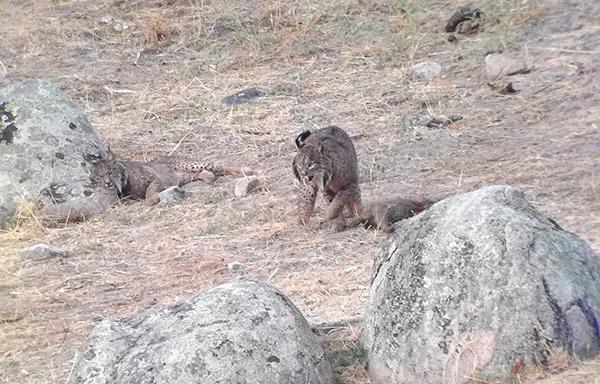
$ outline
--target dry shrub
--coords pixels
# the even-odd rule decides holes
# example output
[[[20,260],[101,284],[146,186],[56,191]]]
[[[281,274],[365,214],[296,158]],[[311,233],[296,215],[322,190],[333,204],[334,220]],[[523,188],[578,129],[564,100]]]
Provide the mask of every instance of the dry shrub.
[[[538,364],[527,368],[524,372],[525,381],[528,382],[536,382],[535,381],[549,376],[558,374],[568,369],[576,366],[576,362],[569,352],[561,348],[557,348],[553,349],[548,349],[546,359],[543,365]]]
[[[1,233],[2,237],[0,237],[0,245],[2,244],[2,240],[13,238],[23,239],[24,237],[28,237],[38,231],[44,229],[37,216],[38,206],[35,202],[25,202],[19,206],[8,224],[6,232]]]
[[[151,13],[149,12],[143,15],[139,23],[141,34],[142,45],[147,48],[159,47],[168,44],[172,39],[175,36],[179,33],[179,28],[165,12],[157,13]]]
[[[552,374],[556,374],[566,370],[571,367],[575,364],[575,360],[569,353],[569,352],[563,349],[554,349],[549,351],[549,355],[547,359],[547,363],[546,370]]]

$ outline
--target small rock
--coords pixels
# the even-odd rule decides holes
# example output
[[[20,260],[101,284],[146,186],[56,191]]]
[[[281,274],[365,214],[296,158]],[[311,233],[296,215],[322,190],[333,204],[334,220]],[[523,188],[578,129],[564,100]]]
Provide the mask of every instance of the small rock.
[[[488,54],[485,59],[485,68],[487,75],[491,78],[496,78],[501,76],[519,74],[529,73],[530,70],[524,61],[502,54]]]
[[[458,40],[454,34],[453,33],[449,33],[451,34],[448,34],[447,39],[448,42],[452,42],[453,43],[458,41]]]
[[[22,257],[34,261],[42,261],[54,258],[62,257],[63,258],[70,257],[71,253],[68,251],[61,248],[52,246],[48,244],[43,243],[39,243],[23,248],[21,252]]]
[[[204,193],[208,193],[209,190],[215,187],[203,181],[195,181],[184,185],[184,188],[188,194]]]
[[[488,82],[487,85],[493,90],[494,90],[503,95],[507,95],[517,93],[520,91],[516,89],[515,89],[512,82],[510,82],[504,85],[492,82]]]
[[[502,88],[499,92],[504,95],[513,94],[518,92],[518,90],[514,89],[513,84],[514,83],[510,82]]]
[[[186,198],[186,190],[181,187],[177,186],[172,186],[162,191],[158,195],[161,203],[179,203]]]
[[[121,32],[129,29],[130,28],[129,25],[123,22],[118,22],[113,25],[113,29],[117,32]]]
[[[259,181],[257,176],[247,176],[249,177],[240,178],[236,183],[234,192],[235,196],[239,198],[247,195],[259,185]]]
[[[253,87],[238,92],[232,95],[226,97],[222,99],[222,102],[227,105],[238,105],[246,103],[254,99],[265,95],[265,92],[263,90]]]
[[[435,78],[439,76],[442,70],[441,65],[436,62],[428,61],[426,62],[422,62],[414,65],[411,71],[413,80],[430,80]]]
[[[112,17],[107,15],[107,16],[102,17],[97,20],[99,24],[105,24],[107,25],[112,23],[113,19]]]
[[[239,262],[230,262],[232,263],[228,263],[228,268],[230,272],[235,273],[239,272],[245,267],[244,264],[243,264]]]

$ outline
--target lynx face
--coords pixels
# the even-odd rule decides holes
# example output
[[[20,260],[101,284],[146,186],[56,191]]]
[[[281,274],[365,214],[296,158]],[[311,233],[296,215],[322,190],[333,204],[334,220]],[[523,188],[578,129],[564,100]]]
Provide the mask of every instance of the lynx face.
[[[298,154],[294,159],[294,171],[296,178],[304,184],[307,184],[315,182],[321,184],[323,176],[323,171],[322,157],[318,151],[309,151],[311,152]]]
[[[127,173],[123,164],[117,160],[110,151],[108,157],[97,162],[96,162],[91,178],[95,183],[105,188],[116,189],[121,195],[127,182]]]

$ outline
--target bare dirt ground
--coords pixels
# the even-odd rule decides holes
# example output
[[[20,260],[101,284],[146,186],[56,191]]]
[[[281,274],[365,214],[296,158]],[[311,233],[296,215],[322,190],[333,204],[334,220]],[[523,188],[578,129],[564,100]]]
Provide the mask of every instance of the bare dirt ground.
[[[28,211],[0,239],[0,383],[61,383],[67,380],[80,347],[96,320],[127,315],[185,298],[202,289],[237,278],[267,281],[290,296],[311,323],[348,322],[322,338],[342,383],[368,383],[357,346],[360,316],[367,299],[372,258],[382,235],[359,228],[336,234],[298,227],[294,213],[293,138],[302,130],[336,123],[355,137],[365,201],[394,194],[410,197],[469,190],[488,184],[510,184],[520,187],[539,209],[578,234],[600,252],[600,87],[600,7],[594,0],[574,1],[481,0],[476,4],[486,15],[482,31],[450,43],[442,28],[458,5],[436,0],[236,1],[185,0],[49,1],[4,1],[0,29],[0,85],[31,77],[51,78],[80,104],[97,130],[114,151],[130,158],[145,159],[170,152],[253,167],[262,179],[262,190],[239,200],[233,196],[234,179],[225,176],[211,186],[198,186],[194,195],[182,204],[149,208],[138,202],[126,202],[84,223],[45,228]],[[551,373],[538,373],[522,380],[544,383],[600,383],[600,359],[563,370],[559,363]],[[483,61],[486,54],[500,50],[525,59],[533,71],[499,80],[486,79]],[[21,258],[20,248],[40,241],[68,249],[72,256],[35,262]],[[430,82],[410,80],[410,66],[425,59],[440,62],[443,76]],[[267,95],[235,108],[222,105],[221,98],[252,85],[263,88]],[[419,117],[460,115],[464,119],[439,129],[414,124]],[[519,93],[503,96],[487,84],[491,81],[502,85],[511,80]]]

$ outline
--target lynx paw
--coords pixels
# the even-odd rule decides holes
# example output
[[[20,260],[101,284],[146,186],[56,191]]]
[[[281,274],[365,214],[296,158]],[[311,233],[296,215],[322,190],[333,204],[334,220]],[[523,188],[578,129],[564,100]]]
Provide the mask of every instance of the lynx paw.
[[[346,228],[346,226],[344,221],[343,219],[341,220],[335,220],[331,222],[330,223],[330,227],[333,232],[341,232],[345,230]]]
[[[254,175],[255,173],[251,168],[247,167],[242,167],[241,170],[242,176],[247,176]]]
[[[150,207],[156,205],[160,200],[160,199],[157,194],[156,196],[146,197],[145,202],[144,200],[145,205]]]
[[[310,217],[304,216],[299,218],[298,223],[302,226],[309,226],[310,222]]]
[[[200,174],[198,178],[208,184],[210,184],[214,181],[216,176],[212,172],[205,170],[203,170]]]
[[[329,228],[332,232],[343,232],[346,228],[346,222],[342,216],[339,217],[335,219],[326,221],[325,223]]]

